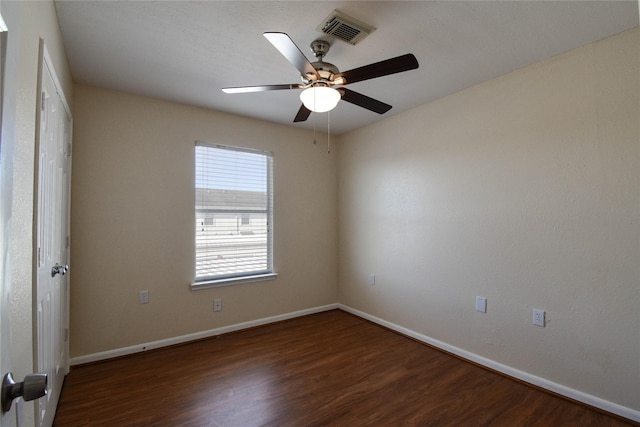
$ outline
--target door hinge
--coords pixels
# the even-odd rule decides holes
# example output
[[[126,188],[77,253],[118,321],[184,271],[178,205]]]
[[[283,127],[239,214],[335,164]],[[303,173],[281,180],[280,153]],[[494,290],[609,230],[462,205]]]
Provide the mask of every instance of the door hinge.
[[[43,90],[43,92],[41,92],[41,111],[44,112],[45,110],[46,98],[46,94]]]
[[[65,248],[69,248],[70,242],[70,238],[67,234],[65,241]]]
[[[69,329],[67,328],[65,328],[64,335],[64,340],[65,342],[68,341],[69,337]]]

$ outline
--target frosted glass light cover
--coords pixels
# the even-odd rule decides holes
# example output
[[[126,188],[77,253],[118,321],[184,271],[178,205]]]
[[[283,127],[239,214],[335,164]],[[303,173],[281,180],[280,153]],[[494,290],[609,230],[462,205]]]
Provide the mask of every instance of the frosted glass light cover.
[[[324,87],[310,87],[301,92],[300,97],[301,100],[307,109],[314,112],[326,112],[332,110],[336,106],[340,99],[340,93],[335,89],[328,87]]]

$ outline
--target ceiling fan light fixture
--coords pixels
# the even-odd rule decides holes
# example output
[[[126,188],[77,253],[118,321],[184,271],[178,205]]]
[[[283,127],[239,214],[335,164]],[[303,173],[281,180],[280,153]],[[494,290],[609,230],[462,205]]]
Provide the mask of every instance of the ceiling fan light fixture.
[[[340,94],[337,90],[330,87],[320,86],[310,87],[301,92],[300,98],[306,108],[311,111],[320,113],[329,111],[336,107],[337,104],[341,98]]]

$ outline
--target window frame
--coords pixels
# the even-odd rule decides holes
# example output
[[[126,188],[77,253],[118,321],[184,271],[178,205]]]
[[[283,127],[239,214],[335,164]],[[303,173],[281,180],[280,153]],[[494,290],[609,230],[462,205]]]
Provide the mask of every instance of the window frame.
[[[193,290],[247,283],[274,279],[278,276],[274,268],[274,254],[273,199],[274,195],[273,186],[273,165],[274,157],[273,152],[248,148],[196,141],[194,148],[194,206],[194,229],[192,229],[194,241],[194,279],[190,286]],[[196,174],[198,159],[197,147],[201,147],[225,150],[236,152],[254,154],[264,156],[267,162],[266,173],[267,196],[266,201],[266,231],[267,235],[266,248],[266,260],[267,268],[263,270],[204,276],[197,277],[197,249],[196,244],[198,229],[198,200]],[[240,208],[235,208],[239,211],[238,215],[245,215]]]

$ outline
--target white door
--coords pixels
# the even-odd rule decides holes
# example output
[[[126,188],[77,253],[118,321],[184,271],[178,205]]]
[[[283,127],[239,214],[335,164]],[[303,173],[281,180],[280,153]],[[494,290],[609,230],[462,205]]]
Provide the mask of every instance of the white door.
[[[47,395],[36,401],[37,409],[37,425],[50,426],[53,421],[64,377],[68,372],[68,278],[67,274],[69,239],[69,199],[71,140],[71,119],[67,105],[46,50],[42,48],[43,56],[41,78],[38,142],[36,221],[36,307],[36,372],[48,374]]]

